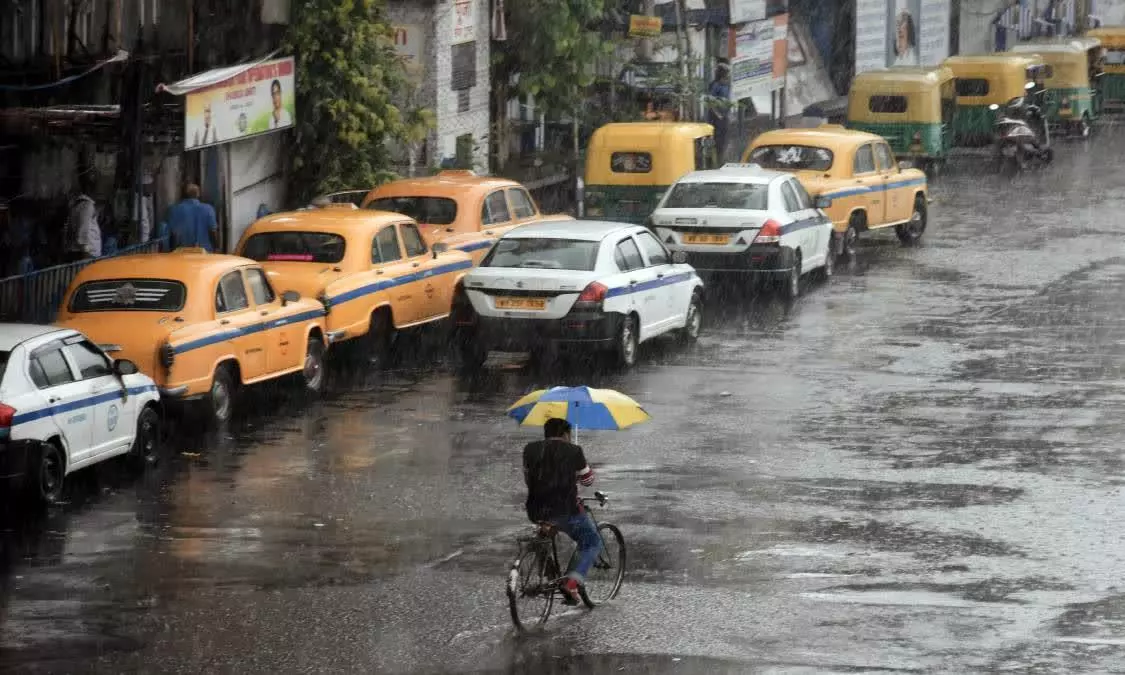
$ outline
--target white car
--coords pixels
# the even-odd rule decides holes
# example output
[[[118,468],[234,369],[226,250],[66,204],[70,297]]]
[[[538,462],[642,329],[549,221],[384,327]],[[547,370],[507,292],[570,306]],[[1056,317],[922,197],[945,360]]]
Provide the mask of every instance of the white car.
[[[780,282],[786,297],[797,297],[802,275],[815,270],[824,278],[832,276],[834,265],[834,235],[832,221],[821,210],[831,204],[827,197],[815,202],[792,174],[763,169],[753,164],[729,164],[717,170],[696,171],[685,175],[668,189],[647,223],[669,250],[686,252],[688,262],[701,272],[716,273],[740,272],[768,275]]]
[[[620,368],[634,364],[639,343],[676,330],[686,342],[697,338],[701,324],[703,283],[693,268],[672,255],[646,228],[636,225],[595,221],[559,221],[523,225],[504,234],[475,269],[468,273],[455,292],[453,315],[463,362],[470,367],[480,366],[491,349],[542,352],[544,347],[574,347],[609,351]]]
[[[160,436],[159,394],[152,379],[138,372],[133,362],[111,359],[82,333],[52,326],[0,323],[0,475],[9,495],[23,493],[48,504],[60,498],[65,477],[76,470],[129,452],[142,463],[156,461]]]

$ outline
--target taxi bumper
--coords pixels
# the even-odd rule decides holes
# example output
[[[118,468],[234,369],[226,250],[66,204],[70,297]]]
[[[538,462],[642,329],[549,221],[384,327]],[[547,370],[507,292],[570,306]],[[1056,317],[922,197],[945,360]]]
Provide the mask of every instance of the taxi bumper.
[[[552,344],[562,347],[587,348],[613,345],[621,326],[622,315],[615,313],[583,312],[570,314],[560,319],[519,319],[477,316],[473,325],[462,332],[462,339],[477,341],[485,350],[523,351],[547,344]]]
[[[33,442],[22,440],[13,441],[0,437],[0,484],[11,494],[24,487],[26,478],[34,463],[37,444]]]
[[[705,252],[686,250],[687,262],[699,272],[754,273],[769,273],[786,272],[792,269],[795,258],[793,248],[767,244],[752,245],[742,252]]]

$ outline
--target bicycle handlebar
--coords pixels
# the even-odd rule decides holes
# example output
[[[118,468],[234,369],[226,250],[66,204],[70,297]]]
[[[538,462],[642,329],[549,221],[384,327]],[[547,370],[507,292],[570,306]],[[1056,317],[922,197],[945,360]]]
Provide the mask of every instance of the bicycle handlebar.
[[[608,500],[608,494],[596,490],[593,497],[579,497],[579,500],[584,504],[589,501],[594,500],[598,502],[600,506],[604,506]]]

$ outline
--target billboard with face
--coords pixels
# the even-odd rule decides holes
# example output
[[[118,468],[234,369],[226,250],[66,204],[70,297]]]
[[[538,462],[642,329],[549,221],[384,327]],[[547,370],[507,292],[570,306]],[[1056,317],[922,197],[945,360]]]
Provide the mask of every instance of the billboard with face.
[[[949,52],[950,0],[856,0],[856,73],[895,66],[934,66],[946,58]]]

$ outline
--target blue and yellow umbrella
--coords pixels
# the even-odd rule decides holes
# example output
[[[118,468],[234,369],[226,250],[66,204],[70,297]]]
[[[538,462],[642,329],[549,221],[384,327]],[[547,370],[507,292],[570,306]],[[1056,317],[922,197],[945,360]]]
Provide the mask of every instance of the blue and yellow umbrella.
[[[567,419],[576,429],[591,430],[619,430],[651,419],[650,415],[633,399],[614,390],[589,388],[585,386],[573,387],[556,387],[532,392],[520,399],[508,409],[507,414],[525,426],[543,426],[548,419],[555,418]]]

